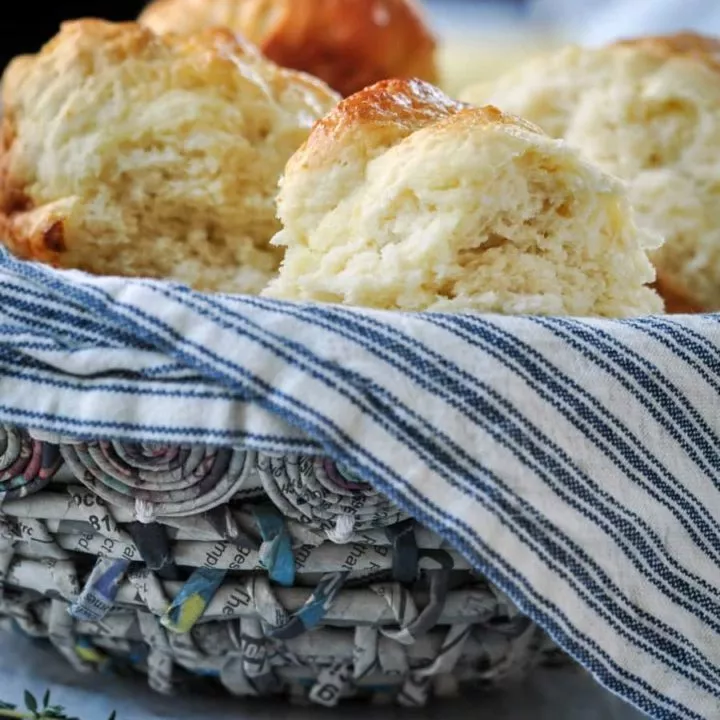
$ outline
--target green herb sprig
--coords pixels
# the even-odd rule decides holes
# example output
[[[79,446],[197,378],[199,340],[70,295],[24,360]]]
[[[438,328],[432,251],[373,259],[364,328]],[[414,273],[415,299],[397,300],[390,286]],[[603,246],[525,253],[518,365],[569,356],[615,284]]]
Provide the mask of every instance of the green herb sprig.
[[[25,709],[20,709],[15,705],[0,701],[0,718],[4,719],[23,720],[80,720],[78,717],[67,715],[64,707],[51,704],[51,695],[49,690],[44,693],[41,704],[33,694],[26,690],[24,694]],[[108,720],[117,720],[116,711],[113,711],[108,718]]]

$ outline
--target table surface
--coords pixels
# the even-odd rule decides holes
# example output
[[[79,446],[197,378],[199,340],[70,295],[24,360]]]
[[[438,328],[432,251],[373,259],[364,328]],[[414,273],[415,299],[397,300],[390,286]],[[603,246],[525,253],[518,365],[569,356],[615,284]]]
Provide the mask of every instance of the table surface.
[[[52,692],[53,701],[65,707],[67,713],[83,720],[105,720],[113,710],[117,710],[117,720],[153,720],[163,718],[181,720],[317,720],[318,707],[295,707],[284,704],[232,699],[191,699],[184,697],[169,698],[151,692],[140,677],[136,680],[115,678],[105,675],[77,675],[51,650],[37,646],[14,634],[0,632],[0,701],[22,704],[25,689],[40,698],[47,688]],[[642,716],[599,687],[582,671],[573,668],[560,670],[541,670],[513,691],[502,694],[487,694],[471,700],[447,702],[410,716],[419,720],[463,720],[469,717],[503,720],[640,720]],[[347,720],[367,720],[367,708],[352,706],[343,708],[342,715]],[[394,708],[372,707],[373,720],[395,719],[397,714]],[[339,710],[319,713],[326,718],[335,717]]]

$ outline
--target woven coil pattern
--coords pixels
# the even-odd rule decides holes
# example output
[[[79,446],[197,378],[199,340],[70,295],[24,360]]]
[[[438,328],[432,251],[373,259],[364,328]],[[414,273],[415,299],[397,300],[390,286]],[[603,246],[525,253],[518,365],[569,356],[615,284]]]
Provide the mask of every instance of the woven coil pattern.
[[[369,696],[411,706],[423,705],[431,695],[447,695],[466,685],[502,684],[521,677],[537,664],[557,660],[557,651],[541,631],[459,555],[362,481],[327,459],[293,455],[274,457],[239,448],[179,447],[103,441],[85,442],[7,426],[0,428],[0,617],[3,625],[50,643],[78,670],[143,671],[154,689],[165,694],[200,683],[218,683],[237,696],[261,696],[279,694],[332,707],[344,698]]]

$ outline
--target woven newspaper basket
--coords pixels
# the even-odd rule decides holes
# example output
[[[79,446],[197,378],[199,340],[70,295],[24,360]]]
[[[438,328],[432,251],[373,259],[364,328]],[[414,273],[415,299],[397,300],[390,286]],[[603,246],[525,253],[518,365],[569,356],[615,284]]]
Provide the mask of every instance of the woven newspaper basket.
[[[281,694],[330,706],[347,697],[383,698],[411,706],[423,705],[430,695],[454,693],[463,685],[497,685],[519,679],[536,664],[562,660],[545,635],[504,596],[436,535],[420,526],[362,481],[326,458],[296,455],[272,456],[235,447],[179,446],[110,442],[50,441],[30,430],[5,425],[0,432],[0,549],[1,613],[4,623],[29,636],[49,641],[78,671],[134,669],[146,673],[151,687],[166,694],[191,682],[221,686],[241,697]]]

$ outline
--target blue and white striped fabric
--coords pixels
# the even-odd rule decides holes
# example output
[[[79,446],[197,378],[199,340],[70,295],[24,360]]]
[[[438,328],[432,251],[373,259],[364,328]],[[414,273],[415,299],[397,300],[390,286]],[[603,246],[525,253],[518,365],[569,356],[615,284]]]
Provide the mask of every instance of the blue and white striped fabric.
[[[176,442],[243,443],[263,451],[326,453],[366,479],[454,545],[605,685],[654,718],[720,718],[720,319],[717,315],[618,321],[394,314],[325,306],[302,306],[255,298],[200,295],[179,286],[150,282],[92,278],[19,262],[0,254],[0,300],[3,310],[0,362],[0,420],[58,434]]]

